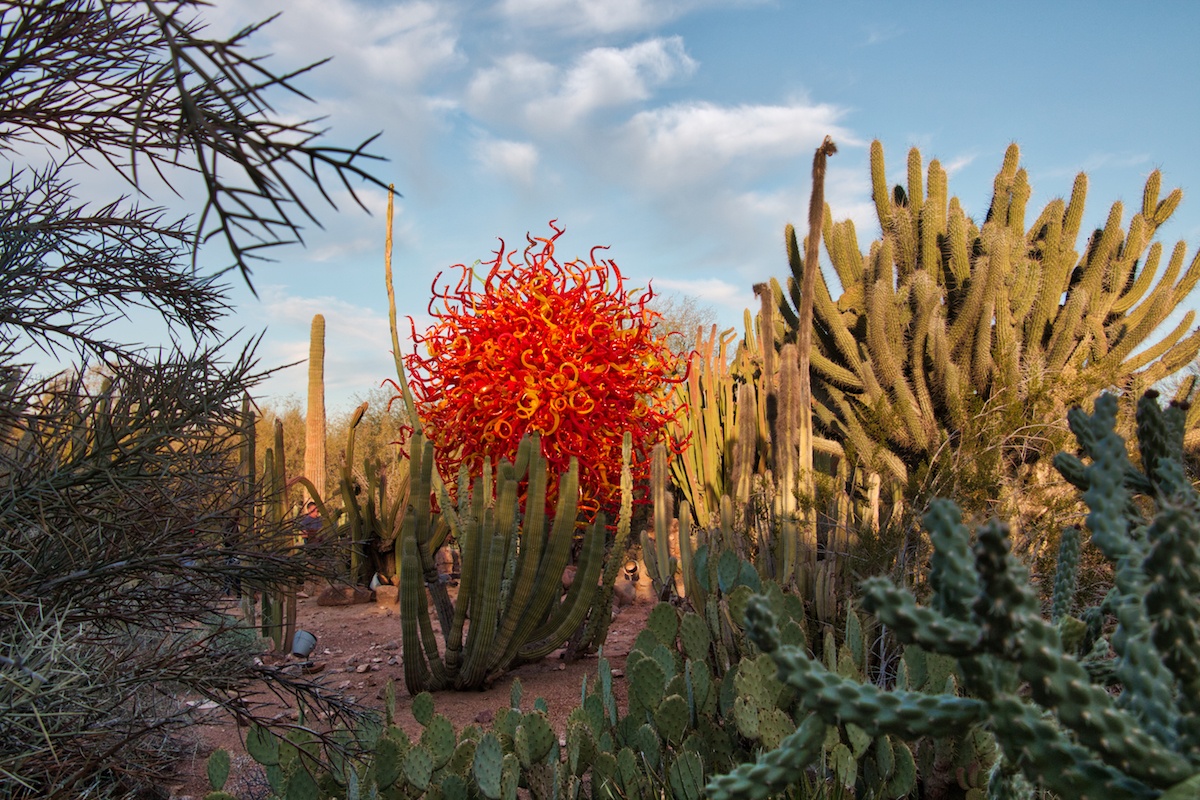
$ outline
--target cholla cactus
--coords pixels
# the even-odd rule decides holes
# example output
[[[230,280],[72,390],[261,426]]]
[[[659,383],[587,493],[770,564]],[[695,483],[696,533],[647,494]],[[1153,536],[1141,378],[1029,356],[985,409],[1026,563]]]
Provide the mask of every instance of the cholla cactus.
[[[1069,579],[1056,589],[1057,624],[1044,620],[1024,568],[1010,555],[1007,528],[995,520],[977,529],[974,543],[954,504],[937,500],[925,518],[935,549],[930,575],[933,596],[927,607],[884,578],[864,582],[864,604],[905,643],[956,658],[957,676],[969,696],[882,689],[839,677],[795,647],[782,645],[768,604],[756,598],[747,607],[748,628],[756,643],[774,658],[782,678],[795,688],[812,717],[777,749],[709,785],[710,798],[760,798],[796,779],[819,753],[825,724],[854,723],[872,735],[918,736],[984,728],[992,732],[1002,753],[988,789],[992,797],[1020,797],[1038,785],[1065,797],[1106,798],[1193,797],[1200,780],[1200,522],[1200,497],[1185,478],[1181,459],[1185,409],[1174,404],[1164,412],[1151,391],[1138,403],[1137,424],[1143,472],[1130,464],[1123,439],[1114,432],[1117,402],[1110,394],[1098,399],[1094,415],[1074,408],[1068,421],[1091,465],[1064,453],[1054,459],[1060,472],[1084,491],[1092,542],[1114,565],[1114,585],[1101,608],[1117,618],[1110,640],[1074,635],[1083,625],[1066,614]],[[1075,537],[1067,536],[1062,566],[1070,573]],[[1133,495],[1144,495],[1157,507],[1153,516],[1146,516]],[[1091,608],[1082,616],[1095,619],[1100,611]]]

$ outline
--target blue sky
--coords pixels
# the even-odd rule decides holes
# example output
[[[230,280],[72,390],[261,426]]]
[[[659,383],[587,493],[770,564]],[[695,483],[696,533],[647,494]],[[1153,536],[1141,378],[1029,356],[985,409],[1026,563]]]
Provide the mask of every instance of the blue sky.
[[[217,33],[283,11],[253,42],[278,70],[332,55],[333,61],[301,83],[318,105],[287,102],[278,108],[288,116],[328,115],[334,143],[351,144],[382,130],[374,151],[390,159],[377,173],[397,186],[395,262],[399,311],[424,323],[432,278],[440,269],[489,257],[499,236],[510,242],[547,231],[550,218],[567,227],[557,252],[570,258],[603,244],[634,284],[693,295],[738,329],[754,283],[785,274],[782,227],[806,219],[812,153],[826,133],[840,148],[830,162],[826,196],[836,218],[854,218],[864,250],[878,232],[869,197],[868,144],[877,137],[884,145],[891,183],[902,182],[909,147],[941,161],[968,213],[983,215],[1005,147],[1016,141],[1032,183],[1031,218],[1051,198],[1068,194],[1077,171],[1090,174],[1085,232],[1104,220],[1113,201],[1123,200],[1129,220],[1149,171],[1162,168],[1165,188],[1183,187],[1185,200],[1159,238],[1189,242],[1189,260],[1200,243],[1200,63],[1194,54],[1200,6],[1191,2],[801,3],[705,0],[502,0],[498,2],[355,0],[218,0],[206,15]],[[324,213],[325,230],[309,230],[306,247],[283,248],[254,274],[258,299],[238,285],[232,327],[267,331],[260,353],[265,365],[304,359],[312,314],[327,316],[327,404],[337,409],[392,375],[382,263],[385,195],[371,188],[363,194],[372,216],[341,197],[342,214]],[[303,396],[304,367],[294,367],[269,381],[265,393]]]

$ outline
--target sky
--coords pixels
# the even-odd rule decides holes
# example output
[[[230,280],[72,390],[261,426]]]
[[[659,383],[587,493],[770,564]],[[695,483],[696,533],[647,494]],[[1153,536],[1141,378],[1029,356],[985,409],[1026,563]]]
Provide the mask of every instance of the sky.
[[[939,159],[967,213],[981,220],[1007,145],[1017,142],[1033,188],[1029,220],[1051,199],[1069,194],[1075,174],[1085,170],[1091,179],[1083,231],[1102,224],[1114,200],[1126,203],[1125,221],[1139,206],[1146,176],[1159,167],[1165,190],[1182,187],[1184,203],[1158,235],[1168,249],[1180,238],[1188,242],[1189,261],[1200,244],[1200,60],[1194,55],[1200,5],[1192,2],[812,3],[741,0],[415,0],[218,0],[203,14],[217,34],[283,12],[250,42],[279,71],[329,56],[333,60],[299,82],[315,103],[283,98],[277,109],[287,117],[327,116],[329,144],[353,145],[376,133],[377,176],[396,185],[394,264],[398,311],[425,326],[432,282],[437,272],[490,257],[497,244],[547,234],[552,218],[566,229],[556,252],[570,259],[603,244],[633,285],[692,296],[713,309],[722,326],[742,328],[743,311],[756,305],[752,284],[788,275],[782,228],[806,221],[812,154],[826,134],[839,146],[829,165],[825,195],[835,219],[854,219],[863,250],[880,234],[870,199],[868,148],[874,138],[883,143],[890,183],[904,183],[908,149]],[[306,231],[306,246],[286,246],[253,272],[255,293],[235,282],[230,330],[265,333],[258,355],[267,367],[304,360],[312,315],[325,315],[327,407],[337,412],[393,374],[383,268],[386,194],[370,186],[360,193],[371,214],[336,194],[340,213],[322,209],[323,228]],[[302,365],[278,372],[263,388],[263,395],[304,398],[307,373]]]

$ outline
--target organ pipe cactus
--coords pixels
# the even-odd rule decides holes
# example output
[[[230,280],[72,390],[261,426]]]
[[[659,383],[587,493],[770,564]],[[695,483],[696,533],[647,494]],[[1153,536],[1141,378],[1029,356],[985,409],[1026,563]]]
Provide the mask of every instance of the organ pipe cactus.
[[[775,310],[778,300],[767,283],[754,288],[762,302],[757,335],[748,318],[745,338],[732,369],[725,363],[726,334],[722,334],[718,351],[716,329],[691,360],[688,382],[676,391],[688,403],[692,420],[675,426],[676,440],[690,439],[691,447],[676,457],[673,467],[675,478],[702,527],[716,527],[721,497],[727,494],[737,502],[742,517],[749,521],[752,483],[765,488],[770,518],[756,536],[762,571],[789,585],[794,579],[803,593],[812,581],[811,556],[817,548],[813,452],[842,453],[836,443],[815,436],[812,414],[810,367],[813,302],[800,307],[803,323],[792,325],[791,332],[800,334],[776,353],[783,329]],[[825,160],[837,150],[828,136],[814,154],[810,206],[810,269],[806,273],[801,259],[789,253],[796,278],[804,285],[816,281],[818,248],[824,204]]]
[[[563,598],[561,577],[570,560],[575,529],[579,479],[577,466],[562,475],[553,524],[548,531],[545,510],[548,467],[535,436],[523,438],[514,464],[503,460],[496,469],[494,488],[487,475],[475,479],[468,492],[464,470],[456,517],[462,560],[461,582],[448,626],[443,627],[445,651],[439,651],[427,610],[425,586],[437,583],[430,542],[437,521],[430,505],[433,464],[433,445],[418,434],[412,440],[413,465],[411,499],[399,535],[402,638],[406,684],[410,693],[443,688],[479,688],[490,684],[514,664],[540,659],[564,645],[588,619],[588,614],[609,614],[595,603],[604,588],[610,593],[616,570],[606,570],[606,587],[598,586],[605,559],[606,518],[601,514],[583,535],[583,550],[574,581]],[[602,636],[607,626],[596,624],[583,628],[590,637]],[[518,489],[527,480],[523,518],[519,510]],[[582,649],[594,649],[598,641],[580,642]],[[627,517],[618,527],[629,529]]]
[[[1073,408],[1068,422],[1090,464],[1063,452],[1054,459],[1060,473],[1083,491],[1092,544],[1113,564],[1114,584],[1101,608],[1116,617],[1111,636],[1080,648],[1088,639],[1065,636],[1067,579],[1055,592],[1058,624],[1044,619],[1025,570],[1010,553],[1007,526],[992,520],[971,535],[952,502],[935,501],[924,519],[935,548],[929,579],[932,596],[927,606],[884,578],[863,582],[864,605],[904,643],[953,658],[967,697],[898,689],[888,691],[839,676],[808,657],[802,649],[782,644],[769,604],[755,597],[746,607],[749,635],[774,659],[782,679],[795,688],[812,716],[777,749],[709,784],[710,798],[760,798],[794,780],[818,754],[819,731],[827,724],[852,722],[873,735],[921,736],[931,733],[965,732],[982,725],[994,735],[1001,754],[988,789],[992,797],[1023,797],[1038,785],[1067,798],[1192,798],[1200,783],[1200,635],[1200,498],[1182,471],[1182,447],[1186,410],[1175,403],[1164,411],[1150,391],[1137,404],[1137,425],[1141,470],[1131,465],[1123,439],[1115,433],[1118,400],[1109,394],[1097,399],[1093,415]],[[1072,571],[1074,538],[1067,535],[1061,565]],[[1104,670],[1094,670],[1097,660],[1110,662]]]
[[[706,337],[702,328],[698,329],[696,348],[689,357],[687,380],[674,387],[681,403],[686,403],[689,412],[677,420],[672,432],[676,438],[690,440],[690,446],[682,449],[670,464],[673,481],[696,514],[696,520],[703,528],[718,525],[721,496],[734,493],[732,469],[734,444],[737,440],[737,413],[740,408],[749,409],[750,403],[743,406],[735,402],[739,386],[729,368],[728,349],[736,335],[733,327],[719,332],[714,324]]]
[[[825,275],[818,272],[812,299],[815,310],[813,363],[815,409],[821,429],[859,462],[902,485],[923,477],[924,466],[955,451],[946,443],[972,441],[986,448],[1008,433],[1011,453],[1022,464],[1062,443],[1028,427],[1062,417],[1067,409],[1109,386],[1120,386],[1131,398],[1194,359],[1200,349],[1200,330],[1193,329],[1195,313],[1189,310],[1167,334],[1155,334],[1200,279],[1200,256],[1185,267],[1185,245],[1180,241],[1168,257],[1154,235],[1181,201],[1178,188],[1162,198],[1160,172],[1152,172],[1131,219],[1120,202],[1113,204],[1104,225],[1088,237],[1082,254],[1075,251],[1082,225],[1088,178],[1079,173],[1068,200],[1052,200],[1029,224],[1026,205],[1032,191],[1015,144],[1007,149],[984,221],[971,220],[957,198],[948,195],[946,171],[935,159],[925,173],[919,151],[909,151],[907,186],[888,190],[882,145],[872,143],[870,163],[873,196],[883,235],[863,255],[852,221],[836,222],[825,208],[822,237],[843,294],[834,299]],[[772,284],[789,340],[798,334],[803,263],[793,230],[787,238],[792,274],[786,285]]]

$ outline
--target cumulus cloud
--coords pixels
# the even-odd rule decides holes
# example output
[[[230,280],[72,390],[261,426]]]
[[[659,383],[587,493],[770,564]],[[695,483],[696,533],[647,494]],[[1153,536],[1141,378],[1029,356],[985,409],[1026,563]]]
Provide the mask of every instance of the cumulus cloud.
[[[373,84],[391,88],[420,86],[431,76],[464,59],[457,46],[457,24],[444,4],[420,0],[378,6],[354,0],[293,0],[285,5],[277,0],[216,0],[213,9],[204,15],[214,31],[233,30],[280,11],[284,12],[257,34],[277,60],[293,67],[331,56],[333,62],[312,75],[314,80],[343,84],[359,92]]]
[[[487,170],[503,178],[511,179],[524,186],[532,186],[537,170],[539,155],[536,147],[530,143],[488,138],[484,138],[474,143],[473,154],[476,161]]]
[[[625,48],[599,47],[584,52],[569,66],[561,67],[525,54],[513,54],[500,59],[494,66],[478,71],[466,89],[467,108],[479,117],[494,120],[510,120],[514,108],[519,110],[518,122],[529,132],[543,135],[562,132],[584,121],[596,111],[646,100],[656,88],[694,72],[697,65],[687,54],[681,37],[651,38]]]
[[[634,173],[647,185],[684,185],[700,182],[733,168],[745,177],[760,175],[763,170],[778,164],[779,160],[812,153],[828,133],[840,144],[854,145],[858,140],[837,122],[845,112],[835,105],[798,102],[780,105],[752,105],[724,106],[708,102],[689,102],[641,112],[627,122],[620,133],[623,152],[636,165]]]
[[[406,167],[406,182],[411,189],[416,182],[438,185],[428,157],[429,142],[446,128],[448,118],[458,106],[446,96],[454,91],[467,57],[458,43],[462,22],[454,5],[426,0],[381,4],[360,0],[217,0],[204,12],[212,35],[225,35],[282,11],[277,18],[254,34],[245,48],[248,54],[270,54],[263,64],[278,73],[300,68],[327,57],[331,61],[294,79],[295,86],[318,101],[315,105],[296,95],[275,92],[270,96],[278,114],[306,118],[316,114],[333,120],[333,136],[340,144],[357,144],[362,138],[382,131],[384,135],[369,148],[372,153],[385,155]]]

